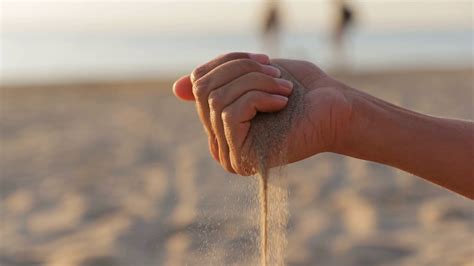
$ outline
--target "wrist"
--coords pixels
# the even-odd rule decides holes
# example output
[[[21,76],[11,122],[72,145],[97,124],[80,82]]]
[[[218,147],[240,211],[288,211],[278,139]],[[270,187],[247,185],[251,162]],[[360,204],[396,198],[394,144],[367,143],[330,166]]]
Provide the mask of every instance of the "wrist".
[[[408,141],[418,135],[406,132],[409,129],[415,129],[418,119],[418,115],[412,112],[355,89],[350,88],[345,91],[346,97],[351,104],[351,112],[342,138],[334,152],[361,159],[397,166],[395,158],[401,158],[401,155],[396,153],[398,147],[405,146]]]
[[[347,155],[353,155],[358,149],[359,145],[366,145],[367,143],[364,144],[364,137],[367,131],[371,127],[372,115],[375,110],[373,110],[375,104],[370,102],[376,101],[376,98],[357,90],[344,85],[341,90],[347,103],[346,114],[342,124],[338,131],[333,147],[330,151],[335,153]]]

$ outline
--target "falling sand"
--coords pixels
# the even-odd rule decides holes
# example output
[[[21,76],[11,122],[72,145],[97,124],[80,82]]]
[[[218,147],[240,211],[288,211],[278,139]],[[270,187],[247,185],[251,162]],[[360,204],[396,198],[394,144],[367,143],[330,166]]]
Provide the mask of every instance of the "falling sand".
[[[305,90],[303,86],[289,73],[282,67],[276,64],[272,64],[280,69],[282,73],[282,77],[293,82],[294,86],[293,91],[289,99],[287,107],[282,111],[274,113],[260,113],[254,118],[250,129],[249,136],[252,141],[252,146],[257,157],[258,163],[256,171],[259,178],[260,224],[260,253],[262,266],[271,265],[284,265],[286,241],[286,230],[288,218],[288,210],[287,206],[288,202],[287,190],[284,183],[281,172],[272,175],[269,166],[269,160],[274,165],[284,165],[287,161],[287,137],[289,130],[293,127],[297,117],[302,114],[304,109],[303,98]]]

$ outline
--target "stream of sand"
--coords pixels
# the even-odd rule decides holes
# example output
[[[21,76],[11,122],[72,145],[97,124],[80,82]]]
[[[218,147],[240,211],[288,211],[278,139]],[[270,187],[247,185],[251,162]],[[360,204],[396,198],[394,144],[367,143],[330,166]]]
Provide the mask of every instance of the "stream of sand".
[[[287,190],[282,177],[281,171],[276,174],[272,174],[267,163],[270,159],[280,165],[284,165],[287,160],[286,156],[287,146],[287,137],[289,130],[293,127],[296,120],[294,117],[302,113],[303,109],[303,102],[304,88],[282,67],[275,65],[281,69],[282,77],[292,81],[294,85],[293,91],[286,108],[280,112],[274,113],[259,113],[253,120],[249,134],[252,139],[253,148],[255,149],[258,160],[259,195],[260,215],[260,246],[261,266],[274,265],[284,265],[285,256],[286,238],[286,230],[288,219],[288,201]]]

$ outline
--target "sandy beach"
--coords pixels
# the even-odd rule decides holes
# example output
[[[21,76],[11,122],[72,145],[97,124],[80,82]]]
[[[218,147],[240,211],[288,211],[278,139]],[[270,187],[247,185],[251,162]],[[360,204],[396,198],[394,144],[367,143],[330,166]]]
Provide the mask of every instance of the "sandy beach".
[[[0,266],[38,265],[59,266],[258,265],[258,224],[257,179],[228,174],[215,163],[208,152],[207,141],[192,103],[179,102],[171,93],[172,79],[162,80],[12,87],[1,86],[0,108]],[[284,173],[289,191],[288,245],[286,249],[286,265],[431,265],[474,265],[474,202],[404,172],[377,164],[327,153],[285,167]],[[473,100],[474,78],[472,69],[448,70],[387,71],[376,73],[340,73],[335,76],[350,85],[396,104],[428,114],[474,120]]]

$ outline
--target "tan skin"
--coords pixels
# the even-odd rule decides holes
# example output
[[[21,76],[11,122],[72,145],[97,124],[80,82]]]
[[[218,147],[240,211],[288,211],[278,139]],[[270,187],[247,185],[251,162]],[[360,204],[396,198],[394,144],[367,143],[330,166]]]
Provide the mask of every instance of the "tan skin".
[[[305,61],[279,59],[271,60],[266,55],[243,53],[231,53],[219,57],[195,69],[190,76],[181,77],[174,85],[174,92],[177,97],[184,100],[195,100],[198,114],[207,132],[211,154],[227,171],[243,175],[252,174],[243,170],[238,159],[245,150],[246,138],[253,118],[257,112],[274,112],[284,109],[293,85],[278,79],[280,72],[269,64],[276,63],[290,73],[307,91],[304,96],[305,112],[288,135],[289,145],[288,154],[289,162],[295,162],[322,152],[333,152],[388,165],[407,171],[472,199],[474,198],[474,126],[474,122],[434,117],[414,112],[391,104],[334,80],[313,64]]]

